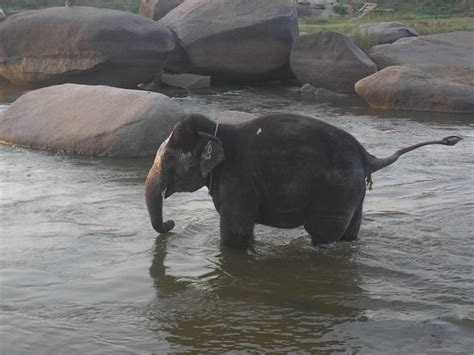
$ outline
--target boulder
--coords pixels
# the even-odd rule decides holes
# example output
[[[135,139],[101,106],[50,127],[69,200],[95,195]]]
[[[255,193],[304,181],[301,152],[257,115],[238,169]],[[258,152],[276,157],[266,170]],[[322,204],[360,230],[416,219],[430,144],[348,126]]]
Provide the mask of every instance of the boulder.
[[[186,56],[185,61],[189,61],[190,68],[189,72],[212,76],[212,80],[229,81],[253,81],[277,78],[288,68],[288,61],[293,40],[298,36],[298,28],[296,8],[292,0],[188,0],[167,14],[158,22],[169,27],[176,33]]]
[[[153,156],[160,145],[170,133],[175,123],[185,116],[185,112],[171,99],[166,96],[156,93],[100,86],[90,86],[74,84],[63,84],[29,92],[19,98],[7,109],[0,113],[0,141],[25,147],[58,151],[78,155],[121,157]]]
[[[392,22],[380,22],[365,24],[360,25],[351,32],[351,37],[359,36],[363,36],[369,42],[373,45],[390,44],[396,41],[401,38],[408,37],[415,37],[419,34],[413,29],[398,21],[394,21]]]
[[[372,75],[357,82],[355,86],[356,93],[366,100],[369,105],[374,108],[422,111],[444,112],[455,113],[474,113],[474,87],[453,82],[438,78],[419,70],[413,68],[402,66],[392,66],[384,69]]]
[[[139,14],[143,16],[151,18],[154,20],[158,20],[160,19],[173,9],[181,4],[185,0],[141,0],[139,10]]]
[[[380,69],[390,66],[410,66],[431,74],[436,77],[468,85],[474,85],[474,33],[466,31],[464,32],[458,32],[444,33],[425,36],[403,38],[391,44],[375,46],[370,51],[369,55]]]
[[[161,82],[169,86],[181,88],[191,90],[195,89],[206,88],[211,85],[211,79],[209,76],[205,76],[194,74],[187,73],[183,74],[172,74],[164,73],[161,77]]]
[[[308,94],[306,93],[314,94],[317,89],[317,88],[312,85],[308,83],[306,83],[298,90],[302,93]]]
[[[153,79],[156,73],[161,71],[168,56],[175,47],[174,39],[170,30],[150,19],[131,13],[107,9],[83,7],[55,7],[42,10],[25,11],[9,17],[0,24],[0,74],[14,84],[42,86],[68,82],[88,84],[101,84],[113,86],[134,88],[137,84]]]
[[[317,100],[326,101],[343,101],[351,99],[358,98],[358,96],[353,93],[338,93],[328,90],[324,88],[319,88],[314,91],[314,95]]]
[[[291,52],[290,62],[291,68],[300,83],[309,83],[316,87],[322,87],[337,92],[353,92],[355,83],[359,80],[377,71],[376,66],[365,53],[356,46],[349,37],[337,32],[320,32],[302,36],[295,40]]]

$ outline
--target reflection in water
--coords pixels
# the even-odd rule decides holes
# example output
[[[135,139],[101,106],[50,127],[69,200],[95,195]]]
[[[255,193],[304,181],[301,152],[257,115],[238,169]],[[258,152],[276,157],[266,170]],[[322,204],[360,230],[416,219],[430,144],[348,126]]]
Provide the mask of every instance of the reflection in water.
[[[24,93],[30,90],[31,90],[31,88],[14,86],[8,83],[2,83],[0,77],[0,110],[2,104],[10,103],[14,101]]]
[[[182,255],[179,265],[174,261],[167,267],[169,248],[179,248],[186,254],[186,246],[177,240],[173,246],[169,239],[180,238],[172,233],[156,238],[153,260],[150,271],[157,294],[157,299],[148,316],[158,324],[165,322],[163,327],[157,326],[156,330],[169,332],[168,340],[180,349],[191,346],[196,350],[212,349],[216,351],[263,349],[277,351],[333,349],[343,345],[344,341],[333,336],[337,328],[346,323],[361,321],[365,319],[356,302],[361,296],[362,291],[358,284],[357,265],[354,260],[357,249],[353,245],[345,243],[327,248],[317,249],[307,246],[307,237],[298,238],[288,245],[256,246],[256,251],[245,251],[219,247],[219,242],[215,243],[216,248],[201,256],[207,264],[200,267],[201,274],[197,274],[191,279],[173,275],[173,269],[185,265],[191,267],[186,256]]]

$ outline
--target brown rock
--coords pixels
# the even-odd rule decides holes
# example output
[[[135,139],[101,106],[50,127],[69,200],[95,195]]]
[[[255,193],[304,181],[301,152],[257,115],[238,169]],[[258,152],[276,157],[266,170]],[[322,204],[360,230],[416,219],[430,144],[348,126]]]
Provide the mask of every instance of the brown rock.
[[[431,74],[436,77],[468,85],[474,85],[474,32],[463,31],[465,32],[455,32],[407,38],[403,38],[391,44],[376,46],[371,49],[369,55],[380,69],[390,66],[395,66],[399,65],[410,66]]]
[[[288,62],[292,41],[298,36],[298,29],[296,9],[292,0],[187,0],[166,15],[159,22],[171,28],[177,35],[190,64],[189,72],[205,75],[211,75],[213,80],[254,81],[278,77],[284,69],[288,69]]]
[[[353,92],[355,83],[359,80],[375,72],[376,68],[375,64],[368,58],[366,54],[355,45],[349,37],[337,32],[321,32],[313,34],[305,35],[295,40],[292,48],[290,60],[291,68],[300,83],[309,83],[316,87],[320,87],[337,92]]]
[[[133,88],[138,84],[152,79],[163,68],[165,61],[175,45],[171,31],[156,22],[139,15],[115,10],[84,7],[54,7],[43,10],[25,11],[9,17],[0,24],[0,74],[14,84],[42,86],[68,82],[106,85]]]
[[[151,18],[154,20],[158,20],[165,16],[169,12],[173,9],[181,4],[185,0],[141,0],[139,10],[139,14],[143,16]]]
[[[360,25],[351,32],[351,36],[355,36],[358,35],[367,37],[367,40],[373,44],[371,45],[390,44],[402,38],[407,37],[415,37],[419,34],[413,29],[402,23],[397,21],[392,22],[379,22]]]
[[[438,78],[419,70],[402,66],[391,66],[357,82],[355,86],[356,93],[367,101],[371,107],[376,108],[404,110],[425,111],[459,113],[474,113],[474,87],[453,82]]]

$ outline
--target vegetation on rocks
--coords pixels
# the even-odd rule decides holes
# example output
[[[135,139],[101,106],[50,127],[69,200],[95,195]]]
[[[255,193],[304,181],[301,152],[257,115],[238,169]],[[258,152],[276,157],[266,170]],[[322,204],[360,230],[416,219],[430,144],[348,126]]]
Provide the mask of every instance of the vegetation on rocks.
[[[305,32],[335,31],[348,34],[359,25],[373,22],[396,21],[400,21],[413,28],[421,35],[457,31],[474,31],[474,2],[466,0],[373,0],[378,4],[378,8],[387,9],[392,9],[393,12],[384,14],[379,12],[359,19],[354,19],[347,16],[334,16],[327,19],[321,19],[318,17],[305,18],[300,21],[300,31]],[[362,1],[356,0],[341,0],[338,2],[350,4],[356,9],[360,8]],[[359,39],[359,42],[370,41],[370,39]]]

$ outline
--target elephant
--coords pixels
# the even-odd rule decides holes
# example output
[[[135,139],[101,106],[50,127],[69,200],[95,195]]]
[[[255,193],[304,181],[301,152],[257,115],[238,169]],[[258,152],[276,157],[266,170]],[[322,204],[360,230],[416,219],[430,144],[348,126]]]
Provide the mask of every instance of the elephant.
[[[371,174],[394,163],[402,155],[425,145],[438,144],[452,146],[462,139],[457,136],[450,136],[439,140],[420,143],[399,150],[388,158],[378,158],[368,153],[354,137],[343,130],[314,118],[291,114],[279,114],[263,116],[238,124],[220,124],[202,115],[190,114],[177,123],[169,136],[160,146],[145,182],[145,198],[152,226],[159,233],[168,233],[174,226],[174,220],[163,221],[163,200],[177,192],[193,192],[207,185],[215,207],[220,216],[220,234],[224,246],[247,247],[253,240],[254,223],[288,229],[303,226],[311,237],[312,245],[356,240],[360,229],[363,204],[367,188],[372,186]]]

